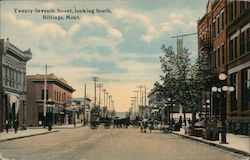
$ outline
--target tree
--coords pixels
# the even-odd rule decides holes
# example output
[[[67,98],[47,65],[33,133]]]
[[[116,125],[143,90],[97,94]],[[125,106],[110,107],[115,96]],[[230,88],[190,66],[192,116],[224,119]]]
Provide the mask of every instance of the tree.
[[[190,107],[192,110],[192,125],[191,130],[193,136],[194,134],[194,127],[196,119],[196,114],[200,105],[201,108],[202,104],[202,92],[205,87],[206,83],[206,77],[209,75],[208,68],[206,61],[206,56],[199,56],[196,60],[195,64],[193,65],[192,65],[190,81],[189,89],[191,98],[189,103]]]
[[[164,56],[160,56],[161,67],[163,72],[163,75],[160,76],[161,80],[163,81],[161,95],[164,100],[165,98],[165,102],[169,97],[171,100],[171,104],[175,98],[176,84],[176,74],[177,66],[176,62],[177,57],[174,52],[172,47],[171,46],[167,47],[164,45],[163,44],[161,50],[165,53]],[[168,121],[170,121],[170,115],[168,115]],[[172,114],[173,112],[173,107],[172,109]]]
[[[185,47],[179,54],[175,54],[171,46],[167,47],[164,44],[161,48],[165,55],[160,57],[161,66],[163,73],[160,77],[163,82],[162,88],[163,88],[162,94],[164,98],[171,98],[172,101],[175,100],[175,103],[183,108],[184,122],[186,122],[186,116],[185,112],[188,110],[195,114],[196,114],[198,107],[202,105],[201,102],[202,96],[201,92],[204,87],[206,83],[205,78],[209,73],[207,67],[206,61],[206,57],[202,56],[198,57],[195,64],[192,66],[190,57],[191,53]]]

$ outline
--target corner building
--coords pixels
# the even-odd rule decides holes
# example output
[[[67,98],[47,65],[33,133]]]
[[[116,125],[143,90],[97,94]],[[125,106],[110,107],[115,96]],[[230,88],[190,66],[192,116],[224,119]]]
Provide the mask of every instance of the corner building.
[[[52,122],[52,124],[56,124],[60,125],[65,124],[69,122],[69,113],[68,111],[71,105],[72,95],[72,94],[75,90],[63,79],[58,77],[53,74],[49,74],[48,76],[47,74],[47,86],[46,95],[47,93],[46,102],[46,115],[48,122]],[[27,78],[28,91],[27,98],[27,125],[30,126],[36,126],[43,125],[44,100],[44,87],[45,75],[42,75],[38,74],[36,75],[28,75]]]
[[[26,122],[26,98],[27,94],[26,75],[26,65],[28,61],[32,58],[32,54],[30,49],[23,51],[18,48],[9,42],[8,40],[0,39],[0,97],[0,132],[2,132],[6,125],[10,128],[13,128],[14,121],[18,121],[17,122],[19,126],[25,126]]]
[[[205,104],[206,99],[211,100],[210,117],[219,117],[220,107],[220,100],[216,94],[211,93],[211,87],[221,85],[217,76],[221,73],[225,73],[227,76],[227,85],[233,86],[235,88],[233,92],[227,93],[226,105],[227,113],[227,127],[228,131],[233,133],[249,135],[250,131],[250,57],[250,2],[246,1],[220,0],[221,1],[208,0],[206,9],[206,13],[198,22],[197,31],[198,29],[198,43],[199,55],[206,55],[208,67],[210,70],[210,76],[206,78],[207,84],[203,100]]]

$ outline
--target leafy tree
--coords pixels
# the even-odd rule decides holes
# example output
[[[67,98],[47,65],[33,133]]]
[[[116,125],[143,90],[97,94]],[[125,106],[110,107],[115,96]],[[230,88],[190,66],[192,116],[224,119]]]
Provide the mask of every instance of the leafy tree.
[[[172,47],[171,46],[167,47],[164,44],[161,49],[164,53],[164,55],[160,57],[161,66],[163,73],[160,77],[163,82],[161,89],[162,89],[161,93],[161,97],[167,101],[168,98],[171,98],[172,102],[171,100],[172,103],[175,98],[176,84],[176,80],[177,60],[176,62],[177,57],[174,52]],[[172,111],[173,113],[173,109],[172,107]],[[169,114],[168,117],[169,119]]]
[[[164,44],[161,49],[164,53],[164,55],[160,57],[161,66],[163,73],[160,77],[163,82],[162,89],[163,87],[162,95],[165,99],[170,98],[175,101],[176,104],[182,106],[184,115],[184,121],[186,118],[185,112],[188,110],[194,114],[194,119],[199,106],[201,106],[202,95],[201,93],[206,83],[205,78],[209,74],[207,67],[206,61],[206,57],[202,56],[198,57],[194,65],[192,65],[190,57],[191,53],[185,47],[179,54],[175,54],[171,46],[167,47]]]

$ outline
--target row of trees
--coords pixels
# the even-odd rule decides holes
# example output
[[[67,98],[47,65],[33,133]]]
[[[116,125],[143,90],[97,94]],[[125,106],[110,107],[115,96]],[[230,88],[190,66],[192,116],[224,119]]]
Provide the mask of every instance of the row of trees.
[[[182,106],[185,120],[185,111],[192,111],[193,119],[195,121],[195,116],[198,110],[202,105],[202,91],[204,90],[206,83],[205,79],[209,74],[205,56],[199,56],[194,64],[191,63],[191,59],[190,57],[191,53],[185,48],[180,51],[181,52],[176,54],[171,46],[162,45],[161,49],[164,53],[164,55],[160,56],[161,68],[163,73],[160,77],[162,84],[158,82],[155,83],[155,87],[161,91],[161,95],[162,99],[166,99],[170,98],[175,101],[176,106]]]

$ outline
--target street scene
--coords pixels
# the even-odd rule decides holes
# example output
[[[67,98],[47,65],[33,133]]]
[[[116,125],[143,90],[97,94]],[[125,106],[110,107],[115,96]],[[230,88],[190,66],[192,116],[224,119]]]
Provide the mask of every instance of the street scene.
[[[245,158],[242,156],[197,142],[191,140],[187,140],[172,134],[163,134],[158,131],[155,131],[151,133],[142,134],[139,129],[134,128],[124,129],[106,129],[102,126],[96,130],[92,130],[88,128],[65,129],[59,132],[33,137],[4,142],[0,143],[1,153],[10,159],[20,159],[31,160],[35,159],[39,160],[50,159],[56,159],[69,160],[67,159],[92,160],[100,159],[107,160],[114,160],[121,159],[125,160],[136,159],[140,160],[163,159],[161,160],[170,159],[181,159],[179,157],[185,157],[185,159],[221,159],[240,160]]]
[[[167,159],[172,160],[250,160],[250,0],[180,0],[132,1],[128,0],[120,1],[116,0],[98,1],[40,1],[36,0],[26,1],[14,1],[1,0],[0,6],[0,160],[54,160],[58,159],[69,160],[163,160]]]

